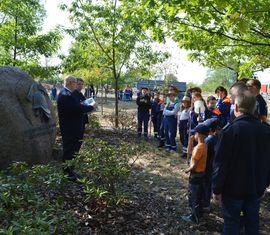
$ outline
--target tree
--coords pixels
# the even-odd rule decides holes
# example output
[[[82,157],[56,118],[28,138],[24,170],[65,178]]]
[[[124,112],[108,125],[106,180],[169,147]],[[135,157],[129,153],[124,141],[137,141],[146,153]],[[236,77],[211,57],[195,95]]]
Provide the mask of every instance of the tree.
[[[207,75],[207,77],[203,83],[201,87],[203,91],[213,92],[211,93],[213,93],[218,86],[222,86],[228,89],[232,86],[236,79],[236,75],[232,70],[224,68],[220,68],[218,69],[212,70],[208,70]]]
[[[134,60],[138,58],[139,51],[150,43],[149,37],[146,35],[144,30],[138,22],[143,18],[139,18],[134,14],[136,7],[132,2],[129,2],[124,5],[120,1],[114,0],[92,1],[80,0],[74,0],[69,8],[66,4],[60,7],[64,10],[69,10],[71,21],[75,28],[69,31],[74,35],[76,41],[80,41],[80,46],[79,50],[90,49],[90,51],[80,54],[85,58],[82,63],[86,62],[85,66],[89,68],[88,65],[92,62],[99,67],[106,68],[111,71],[113,82],[113,86],[115,90],[115,126],[118,127],[118,94],[120,78],[124,68],[128,68],[132,64],[134,64]]]
[[[59,48],[61,38],[59,30],[54,30],[44,34],[38,33],[42,30],[42,25],[45,15],[45,11],[43,6],[39,0],[26,0],[22,1],[18,0],[1,0],[0,7],[0,63],[3,65],[8,65],[17,66],[28,72],[35,77],[42,76],[46,76],[46,72],[52,73],[59,68],[41,67],[40,62],[41,56],[48,57],[52,56]]]
[[[143,1],[137,1],[138,7],[137,14],[144,12],[146,18],[144,22],[145,27],[151,29],[151,35],[155,38],[162,41],[166,37],[171,37],[178,43],[180,47],[191,51],[190,58],[198,61],[205,65],[215,68],[222,66],[235,71],[239,76],[244,75],[250,75],[255,71],[263,69],[270,66],[269,54],[270,50],[270,26],[268,23],[270,19],[270,8],[269,1],[265,0],[252,1],[248,0],[232,0],[228,1],[222,0],[210,0],[212,1],[196,0],[183,1],[175,0],[170,1],[164,0],[145,0]]]

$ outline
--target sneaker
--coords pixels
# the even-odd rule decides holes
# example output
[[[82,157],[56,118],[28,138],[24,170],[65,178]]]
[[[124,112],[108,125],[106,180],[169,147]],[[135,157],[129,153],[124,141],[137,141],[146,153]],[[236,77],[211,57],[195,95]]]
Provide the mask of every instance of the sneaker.
[[[197,217],[192,215],[193,214],[191,214],[187,215],[181,216],[182,219],[187,222],[199,223],[199,221]]]

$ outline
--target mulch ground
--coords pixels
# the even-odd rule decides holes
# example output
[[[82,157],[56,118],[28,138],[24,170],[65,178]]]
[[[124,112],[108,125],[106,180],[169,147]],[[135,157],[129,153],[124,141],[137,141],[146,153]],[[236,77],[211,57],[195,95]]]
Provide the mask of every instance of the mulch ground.
[[[180,154],[171,154],[162,149],[156,148],[157,142],[152,139],[146,141],[142,141],[145,147],[145,153],[140,155],[134,164],[130,177],[126,182],[122,182],[121,186],[125,192],[129,194],[129,198],[123,203],[112,206],[105,205],[101,201],[86,205],[81,201],[82,195],[80,186],[75,183],[71,186],[67,195],[67,208],[74,210],[80,221],[80,227],[78,234],[136,234],[140,235],[147,234],[221,234],[223,221],[221,211],[218,206],[212,205],[210,212],[205,213],[203,218],[199,224],[188,223],[180,218],[188,212],[187,203],[187,185],[188,175],[183,172],[187,165],[186,160],[180,158]],[[102,128],[93,133],[88,137],[95,138],[99,138],[117,144],[124,142],[139,144],[134,133],[123,134],[107,128]],[[261,211],[261,219],[260,234],[269,234],[270,230],[270,223],[269,221],[270,193],[264,195],[262,202]]]

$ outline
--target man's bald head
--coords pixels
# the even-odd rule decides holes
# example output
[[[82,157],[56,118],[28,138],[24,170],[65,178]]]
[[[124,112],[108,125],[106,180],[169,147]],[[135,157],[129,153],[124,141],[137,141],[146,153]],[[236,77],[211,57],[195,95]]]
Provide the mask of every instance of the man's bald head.
[[[77,83],[77,78],[72,75],[69,75],[64,79],[65,83],[65,87],[72,91],[74,91],[76,89]]]

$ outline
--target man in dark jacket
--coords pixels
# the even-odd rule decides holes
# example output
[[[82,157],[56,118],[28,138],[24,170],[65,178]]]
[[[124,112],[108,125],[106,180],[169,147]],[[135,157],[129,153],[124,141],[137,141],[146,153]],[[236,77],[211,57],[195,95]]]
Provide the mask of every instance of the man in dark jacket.
[[[77,78],[77,87],[72,93],[73,97],[74,95],[76,99],[77,98],[80,103],[86,100],[86,97],[83,95],[81,91],[82,91],[84,85],[84,81],[80,78]],[[89,123],[88,118],[87,112],[82,115],[84,116],[83,121],[83,128],[81,134],[80,141],[80,145],[81,147],[83,137],[84,135],[85,128],[85,124]]]
[[[256,109],[254,114],[258,117],[258,119],[262,121],[263,122],[267,122],[267,118],[268,112],[267,104],[266,102],[260,93],[261,88],[261,84],[259,80],[253,79],[249,79],[246,84],[248,88],[255,97],[256,99]]]
[[[141,137],[142,133],[142,124],[144,124],[144,136],[147,140],[148,134],[148,126],[149,118],[150,116],[149,111],[151,108],[151,104],[150,97],[148,93],[148,88],[141,88],[141,94],[137,96],[136,103],[138,106],[138,137]]]
[[[84,114],[93,110],[94,107],[81,104],[80,101],[71,93],[77,88],[77,81],[75,77],[68,75],[65,80],[65,87],[60,91],[57,102],[60,129],[62,137],[63,145],[63,162],[70,160],[74,158],[74,154],[79,151],[81,145],[80,141],[81,137],[81,133],[83,132],[84,120]],[[65,171],[70,178],[76,178],[71,168],[66,168]]]
[[[232,123],[222,130],[217,146],[214,163],[213,180],[212,191],[213,189],[213,198],[218,202],[221,200],[224,218],[224,234],[239,234],[240,226],[240,212],[242,211],[244,215],[244,225],[246,234],[259,234],[259,215],[260,199],[270,182],[270,151],[269,147],[270,139],[270,127],[266,124],[261,123],[257,118],[252,115],[254,113],[256,101],[254,96],[247,90],[238,94],[235,98],[235,102],[234,113],[236,117]]]

